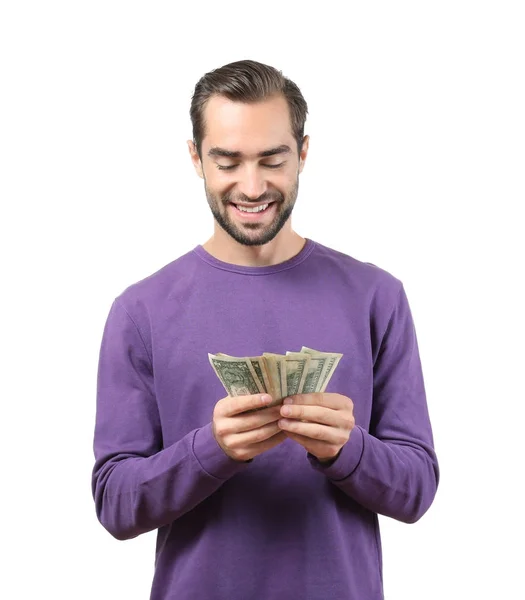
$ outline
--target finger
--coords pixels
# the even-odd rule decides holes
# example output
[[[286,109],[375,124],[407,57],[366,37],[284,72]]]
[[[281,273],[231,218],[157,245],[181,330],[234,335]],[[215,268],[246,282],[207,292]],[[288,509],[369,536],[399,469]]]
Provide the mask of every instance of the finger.
[[[285,432],[279,430],[278,432],[266,440],[262,442],[254,444],[248,448],[256,450],[258,454],[266,451],[276,446],[288,438]]]
[[[331,426],[340,427],[344,428],[347,420],[343,416],[342,411],[339,411],[324,407],[308,405],[284,405],[280,407],[280,413],[284,418],[293,419],[303,419],[311,422],[323,424]]]
[[[232,449],[244,448],[244,447],[263,442],[277,433],[282,432],[277,422],[273,422],[253,430],[232,434],[224,440],[227,446]]]
[[[317,423],[304,422],[291,419],[279,419],[278,424],[282,430],[304,436],[313,440],[325,442],[329,444],[344,444],[348,439],[348,433],[338,428],[324,425]]]
[[[340,449],[339,445],[332,445],[325,442],[313,440],[310,438],[296,434],[287,432],[286,436],[298,443],[314,456],[326,458],[332,458],[336,456]]]
[[[231,397],[227,396],[227,397],[219,401],[217,407],[220,416],[233,416],[240,413],[255,409],[266,407],[273,399],[267,394],[254,394],[250,395]]]
[[[281,417],[280,406],[276,406],[264,409],[263,409],[247,415],[241,414],[228,418],[228,425],[231,433],[238,433],[253,430],[261,427],[269,423],[275,422]]]
[[[222,438],[240,433],[257,429],[269,423],[275,422],[281,417],[279,405],[274,407],[264,408],[260,410],[240,413],[231,417],[215,417],[214,422],[215,432]]]
[[[245,461],[250,459],[271,449],[286,440],[287,436],[284,432],[280,431],[274,435],[266,440],[262,442],[250,445],[245,448],[241,450],[237,453],[240,459]]]
[[[335,393],[331,393],[313,392],[315,393],[297,394],[284,399],[283,403],[284,405],[289,398],[291,404],[309,405],[322,406],[336,410],[340,410],[348,407],[348,400],[352,401],[348,398],[340,394]]]

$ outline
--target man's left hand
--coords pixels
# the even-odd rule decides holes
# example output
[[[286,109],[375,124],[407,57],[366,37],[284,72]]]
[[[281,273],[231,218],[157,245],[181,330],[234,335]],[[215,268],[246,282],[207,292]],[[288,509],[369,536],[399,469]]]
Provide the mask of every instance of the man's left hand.
[[[348,439],[355,424],[353,413],[353,403],[350,398],[336,393],[317,393],[298,394],[285,398],[281,410],[281,418],[278,422],[279,427],[285,432],[288,437],[296,441],[321,462],[333,462]]]

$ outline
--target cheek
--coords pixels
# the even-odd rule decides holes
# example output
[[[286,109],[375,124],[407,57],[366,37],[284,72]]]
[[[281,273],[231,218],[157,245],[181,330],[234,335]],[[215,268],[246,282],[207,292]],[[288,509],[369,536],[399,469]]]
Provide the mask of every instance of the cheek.
[[[209,195],[212,195],[215,200],[219,202],[223,202],[225,198],[230,198],[231,194],[224,182],[219,181],[218,182],[216,178],[208,176],[206,180],[206,187]]]

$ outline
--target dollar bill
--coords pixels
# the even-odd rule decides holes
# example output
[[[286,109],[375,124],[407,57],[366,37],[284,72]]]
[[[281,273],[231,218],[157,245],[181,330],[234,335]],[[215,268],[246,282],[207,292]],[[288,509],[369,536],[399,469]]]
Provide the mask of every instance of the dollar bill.
[[[330,356],[318,354],[311,354],[306,376],[303,388],[302,393],[309,393],[322,391],[321,390],[322,383],[324,382],[326,370],[329,363]]]
[[[307,354],[292,352],[287,352],[284,358],[285,359],[287,394],[288,396],[301,393],[303,389],[310,361],[310,356]]]
[[[320,383],[316,391],[324,392],[325,391],[332,376],[343,355],[340,353],[324,353],[304,346],[300,349],[302,353],[306,353],[313,357],[325,357],[326,361],[324,370],[320,379]]]
[[[266,362],[274,384],[273,386],[275,398],[281,400],[286,396],[286,378],[284,365],[282,359],[283,359],[282,355],[271,353],[263,353]]]
[[[250,360],[246,358],[242,359],[226,356],[218,356],[208,353],[209,361],[230,397],[263,393],[266,391],[259,380]]]
[[[343,354],[322,352],[303,346],[300,352],[293,352],[287,351],[285,355],[273,353],[265,353],[261,356],[249,357],[236,357],[222,353],[208,354],[210,363],[227,392],[231,397],[266,392],[272,396],[273,402],[269,405],[280,404],[285,397],[296,394],[316,392],[324,392]]]
[[[272,385],[270,375],[262,358],[263,357],[245,357],[241,358],[235,357],[222,353],[217,353],[213,356],[220,358],[223,357],[237,361],[249,360],[256,375],[256,381],[261,391],[271,393]]]

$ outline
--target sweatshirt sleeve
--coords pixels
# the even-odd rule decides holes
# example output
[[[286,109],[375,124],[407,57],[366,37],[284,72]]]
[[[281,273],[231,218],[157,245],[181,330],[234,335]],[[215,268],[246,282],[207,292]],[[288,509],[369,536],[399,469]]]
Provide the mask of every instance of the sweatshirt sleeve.
[[[344,492],[369,510],[408,523],[414,523],[428,510],[435,496],[439,480],[439,468],[433,445],[433,438],[415,329],[407,297],[402,283],[396,301],[374,362],[373,371],[373,399],[370,432],[357,424],[351,432],[349,439],[334,462],[326,466],[309,454],[308,458],[312,466],[323,473]]]
[[[108,315],[102,338],[98,368],[96,413],[94,439],[95,464],[92,473],[92,492],[99,521],[118,540],[133,538],[171,522],[190,510],[214,492],[228,479],[248,465],[232,459],[225,454],[214,438],[211,423],[194,430],[167,448],[163,448],[161,425],[156,400],[152,365],[142,337],[135,323],[119,300],[115,299]]]

